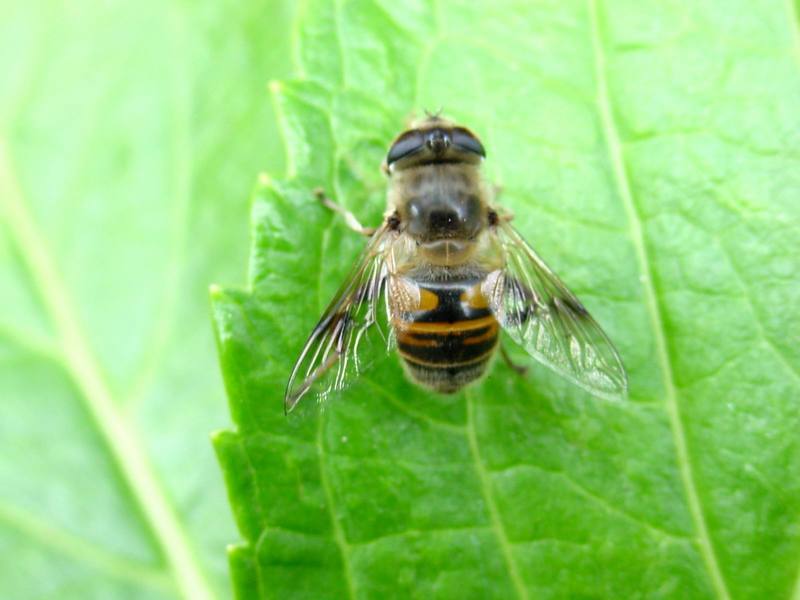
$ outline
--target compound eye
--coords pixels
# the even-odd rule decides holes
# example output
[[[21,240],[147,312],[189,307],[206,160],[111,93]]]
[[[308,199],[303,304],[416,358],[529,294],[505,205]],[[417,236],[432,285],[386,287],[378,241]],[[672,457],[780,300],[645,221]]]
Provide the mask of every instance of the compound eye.
[[[393,144],[388,153],[386,161],[389,166],[394,162],[412,154],[424,148],[425,142],[424,137],[421,132],[417,130],[413,130],[405,133]]]
[[[479,140],[472,133],[465,129],[461,128],[454,128],[452,132],[452,143],[461,150],[474,153],[482,157],[486,156],[484,148]]]

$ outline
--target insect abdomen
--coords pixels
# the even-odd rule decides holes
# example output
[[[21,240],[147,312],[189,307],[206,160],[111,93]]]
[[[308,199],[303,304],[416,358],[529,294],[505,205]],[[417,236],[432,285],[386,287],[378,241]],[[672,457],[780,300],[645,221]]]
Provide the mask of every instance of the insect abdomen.
[[[403,319],[395,322],[399,352],[410,376],[420,384],[443,393],[452,393],[478,378],[484,373],[497,345],[499,326],[480,293],[478,280],[431,282],[417,283],[421,290],[420,309],[403,315]]]

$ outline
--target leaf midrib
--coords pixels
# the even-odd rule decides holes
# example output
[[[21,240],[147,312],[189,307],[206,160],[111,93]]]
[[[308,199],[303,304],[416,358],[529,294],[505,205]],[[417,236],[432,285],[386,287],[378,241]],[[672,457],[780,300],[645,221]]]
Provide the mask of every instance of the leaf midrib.
[[[499,545],[512,584],[518,597],[523,600],[527,600],[529,596],[523,579],[520,573],[495,499],[489,474],[484,466],[480,451],[474,419],[474,404],[471,391],[467,390],[465,394],[465,399],[467,411],[467,417],[466,434],[470,451],[479,480],[482,495],[490,520],[491,526]]]
[[[596,97],[603,133],[612,167],[614,179],[629,223],[630,235],[643,281],[642,285],[646,306],[652,326],[656,351],[665,390],[665,405],[668,416],[680,474],[690,512],[697,534],[698,545],[716,594],[724,600],[729,600],[730,596],[716,557],[695,482],[688,444],[682,420],[661,311],[653,282],[652,271],[643,233],[639,213],[627,168],[608,90],[605,53],[600,28],[597,0],[588,0],[596,87]]]
[[[142,512],[170,567],[178,587],[187,598],[203,600],[214,597],[174,509],[170,504],[148,459],[142,443],[126,419],[103,377],[101,368],[91,350],[66,287],[57,270],[46,240],[31,215],[17,179],[4,139],[0,138],[0,194],[12,239],[28,269],[37,291],[57,334],[63,366],[81,391],[83,400]]]
[[[356,590],[350,557],[351,551],[334,505],[334,492],[327,473],[327,465],[325,464],[324,429],[327,422],[327,414],[319,414],[317,420],[317,427],[315,439],[315,446],[319,463],[320,481],[329,515],[334,539],[340,553],[344,578],[348,593],[348,597],[352,600],[356,599]]]

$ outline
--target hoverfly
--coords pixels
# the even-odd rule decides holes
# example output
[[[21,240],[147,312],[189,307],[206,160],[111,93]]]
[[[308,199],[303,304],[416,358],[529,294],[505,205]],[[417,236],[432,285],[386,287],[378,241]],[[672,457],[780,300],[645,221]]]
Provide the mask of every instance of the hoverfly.
[[[490,203],[491,191],[481,177],[481,166],[486,154],[478,137],[468,129],[431,114],[399,135],[390,147],[382,168],[389,178],[388,207],[382,224],[376,229],[363,228],[354,215],[317,191],[322,204],[343,215],[350,228],[370,236],[367,246],[307,340],[290,376],[285,396],[285,409],[289,413],[309,391],[320,401],[333,391],[344,389],[378,357],[396,348],[409,379],[438,393],[452,393],[482,377],[499,346],[502,329],[532,357],[592,393],[605,397],[625,397],[627,376],[616,348],[585,308],[511,225],[511,215],[502,213]],[[501,347],[500,354],[516,368]]]

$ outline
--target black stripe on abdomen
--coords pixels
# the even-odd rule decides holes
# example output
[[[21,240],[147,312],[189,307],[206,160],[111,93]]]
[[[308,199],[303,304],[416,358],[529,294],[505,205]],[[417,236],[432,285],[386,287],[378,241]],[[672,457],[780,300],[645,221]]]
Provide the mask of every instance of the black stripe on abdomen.
[[[398,346],[401,356],[407,360],[431,366],[442,365],[454,366],[465,363],[473,363],[491,354],[497,344],[498,328],[497,320],[490,316],[481,319],[467,320],[451,323],[405,323],[397,333]]]
[[[474,293],[479,289],[477,280],[461,281],[450,281],[444,282],[426,282],[420,285],[426,292],[436,296],[432,309],[410,312],[394,322],[399,353],[406,363],[406,370],[418,383],[441,392],[453,392],[482,375],[497,345],[500,325],[486,306]]]

